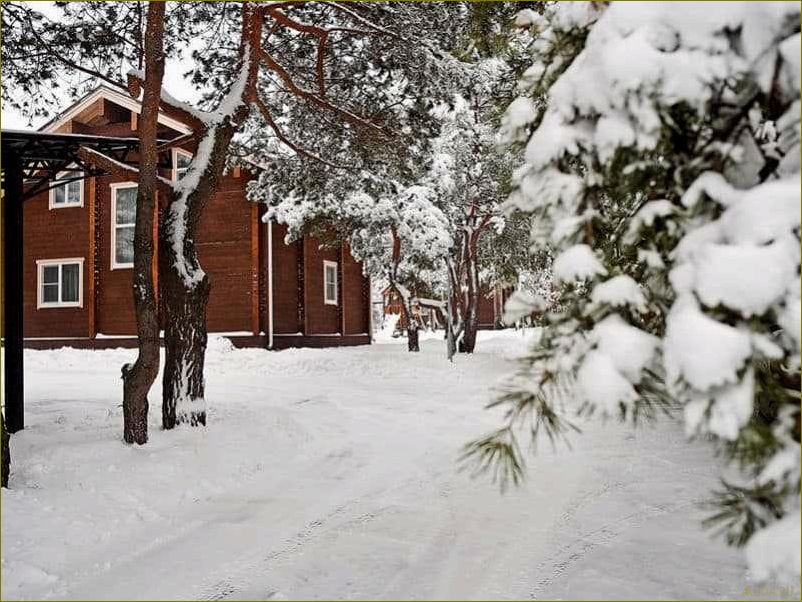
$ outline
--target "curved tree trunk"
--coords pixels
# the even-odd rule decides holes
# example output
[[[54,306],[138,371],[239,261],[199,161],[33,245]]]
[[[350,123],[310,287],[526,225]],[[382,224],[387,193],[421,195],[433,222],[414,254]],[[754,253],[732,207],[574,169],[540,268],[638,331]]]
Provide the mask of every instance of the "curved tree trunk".
[[[156,206],[158,167],[157,137],[158,117],[164,68],[163,40],[164,28],[164,2],[150,2],[148,10],[145,43],[145,65],[146,69],[142,113],[139,123],[140,151],[140,167],[137,196],[134,244],[133,296],[136,317],[138,341],[138,355],[134,364],[123,366],[123,437],[126,443],[145,444],[148,439],[148,394],[158,374],[160,357],[158,310],[152,267],[154,258],[153,235]]]

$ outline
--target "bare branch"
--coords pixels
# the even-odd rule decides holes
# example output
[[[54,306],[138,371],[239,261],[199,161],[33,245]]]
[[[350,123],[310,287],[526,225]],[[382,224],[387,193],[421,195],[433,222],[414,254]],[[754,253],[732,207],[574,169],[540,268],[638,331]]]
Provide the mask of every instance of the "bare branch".
[[[332,163],[313,153],[304,149],[291,141],[290,141],[275,122],[269,109],[261,98],[256,98],[255,103],[265,121],[271,128],[274,132],[279,140],[299,155],[336,169],[347,169],[347,166]]]
[[[403,39],[399,35],[375,24],[360,15],[355,11],[339,2],[320,2],[323,4],[336,9],[350,16],[362,25],[369,28],[375,32],[397,38],[398,39]]]
[[[270,69],[278,75],[288,90],[295,95],[308,101],[324,109],[334,112],[350,123],[369,128],[384,137],[388,137],[387,132],[375,124],[347,110],[333,104],[324,98],[308,90],[302,88],[295,83],[290,75],[284,67],[280,64],[264,49],[259,49],[259,53],[262,58]]]

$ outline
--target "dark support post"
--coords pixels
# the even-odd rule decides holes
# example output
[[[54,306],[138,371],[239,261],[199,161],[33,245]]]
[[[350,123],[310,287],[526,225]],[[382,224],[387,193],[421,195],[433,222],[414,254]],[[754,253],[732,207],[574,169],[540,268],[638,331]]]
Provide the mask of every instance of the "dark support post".
[[[5,422],[7,430],[12,433],[24,428],[23,338],[23,169],[18,157],[3,157],[5,174],[3,208],[3,327],[4,351]]]

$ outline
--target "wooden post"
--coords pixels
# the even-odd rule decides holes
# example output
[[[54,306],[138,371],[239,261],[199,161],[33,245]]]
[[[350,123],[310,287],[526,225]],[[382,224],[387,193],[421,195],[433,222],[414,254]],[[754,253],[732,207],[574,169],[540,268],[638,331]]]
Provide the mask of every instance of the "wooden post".
[[[84,275],[88,285],[86,299],[88,319],[87,317],[88,337],[93,340],[96,335],[96,313],[95,290],[95,268],[96,258],[95,254],[96,234],[96,221],[95,208],[96,189],[96,178],[92,177],[85,180],[85,188],[87,192],[87,199],[85,204],[88,216],[88,236],[87,263]]]
[[[153,226],[152,238],[153,244],[152,270],[153,290],[157,305],[157,314],[160,315],[159,290],[159,272],[158,267],[159,245],[159,227],[160,207],[161,197],[157,191],[154,205]],[[161,329],[161,319],[160,322]]]
[[[305,235],[295,243],[297,251],[296,261],[297,281],[297,327],[299,332],[306,333],[305,323],[306,325],[306,309],[305,276],[304,272],[305,266],[304,256],[305,242]]]
[[[4,348],[5,421],[8,432],[13,433],[24,429],[24,381],[23,356],[23,167],[19,157],[5,157],[5,193],[3,201],[3,239],[4,243],[3,254],[4,269],[3,296],[3,326]]]
[[[303,287],[303,332],[304,336],[309,336],[309,307],[308,303],[309,299],[308,290],[309,285],[307,276],[308,272],[307,258],[308,254],[306,249],[307,245],[308,236],[304,236],[302,240],[302,265]]]
[[[339,259],[338,290],[340,313],[340,334],[344,337],[346,334],[346,319],[345,314],[346,310],[344,301],[345,297],[344,291],[345,281],[345,243],[341,242],[339,250]]]
[[[260,304],[259,269],[259,227],[260,223],[259,214],[259,206],[255,203],[251,203],[251,247],[250,251],[251,257],[251,328],[253,336],[258,336],[260,331],[260,314],[259,310]]]

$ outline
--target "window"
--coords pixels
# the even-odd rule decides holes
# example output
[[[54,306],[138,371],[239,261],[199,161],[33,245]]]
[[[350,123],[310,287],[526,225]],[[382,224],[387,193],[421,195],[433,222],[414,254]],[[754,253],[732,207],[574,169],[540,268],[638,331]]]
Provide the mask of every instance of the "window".
[[[84,177],[80,172],[63,172],[58,174],[58,178],[49,192],[49,209],[71,207],[79,207],[83,206],[83,179],[74,179]]]
[[[173,181],[177,181],[185,175],[191,162],[193,156],[192,154],[177,148],[174,148],[172,153],[173,161],[173,170],[172,177]]]
[[[111,184],[112,196],[111,210],[112,214],[112,226],[111,269],[133,268],[133,247],[136,207],[137,187],[135,183]]]
[[[338,265],[336,262],[324,261],[324,304],[338,305],[338,278],[337,269]]]
[[[64,307],[82,307],[83,266],[84,258],[74,259],[42,260],[37,261],[38,283],[37,308]]]

